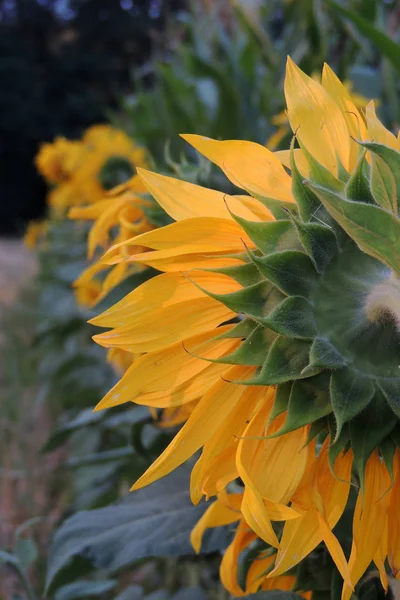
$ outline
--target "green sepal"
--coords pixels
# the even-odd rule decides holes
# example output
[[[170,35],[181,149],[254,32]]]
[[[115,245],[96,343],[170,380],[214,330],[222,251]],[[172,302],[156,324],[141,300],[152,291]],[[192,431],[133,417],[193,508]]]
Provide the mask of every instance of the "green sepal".
[[[331,472],[335,477],[337,476],[334,470],[335,462],[341,451],[346,450],[350,445],[350,435],[349,428],[348,424],[345,424],[336,442],[332,442],[336,436],[336,421],[332,413],[328,418],[328,425],[330,437],[331,442],[328,447],[328,460]]]
[[[278,200],[274,198],[266,197],[256,193],[254,191],[244,188],[243,189],[250,195],[258,200],[272,213],[273,217],[277,220],[287,220],[287,210],[296,212],[297,210],[295,203]]]
[[[399,449],[400,447],[400,423],[398,423],[394,429],[392,431],[390,435],[390,437],[394,442]]]
[[[370,187],[376,203],[396,215],[398,212],[398,204],[396,194],[396,180],[394,175],[387,163],[379,156],[373,153],[372,152],[371,157]]]
[[[344,424],[349,421],[361,412],[370,402],[375,392],[375,388],[371,380],[361,376],[351,369],[345,368],[333,372],[331,376],[330,387],[330,391],[331,401],[337,424],[336,436],[334,442],[338,439]]]
[[[380,157],[387,165],[392,173],[395,179],[396,191],[396,196],[398,200],[400,197],[400,153],[392,148],[383,144],[378,143],[374,142],[359,142],[364,148],[368,149],[371,153],[376,155]],[[397,213],[397,209],[395,212]]]
[[[258,323],[252,319],[246,318],[236,324],[233,329],[222,334],[216,337],[215,339],[236,338],[247,338],[258,325]]]
[[[311,303],[303,297],[297,296],[291,296],[282,301],[268,316],[263,318],[262,322],[276,332],[284,336],[295,338],[312,340],[315,336],[317,332],[313,316],[313,308]]]
[[[245,287],[252,285],[263,279],[263,277],[259,270],[253,263],[245,263],[247,264],[237,265],[229,267],[212,269],[203,269],[209,272],[214,272],[227,275],[237,281],[241,285]]]
[[[291,144],[290,151],[290,158],[292,181],[292,192],[297,204],[301,219],[305,222],[310,221],[321,206],[320,202],[316,195],[308,188],[303,183],[303,178],[296,165],[294,151],[294,144],[295,138],[293,138]]]
[[[322,417],[315,421],[311,424],[310,428],[305,445],[306,446],[316,437],[321,433],[324,432],[326,436],[327,422],[327,421],[326,417]]]
[[[365,203],[374,204],[374,199],[371,193],[368,180],[365,174],[365,170],[368,166],[365,159],[365,150],[361,155],[353,172],[345,187],[345,195],[347,199]]]
[[[301,148],[306,158],[310,168],[310,172],[309,179],[323,187],[327,187],[339,193],[343,193],[345,188],[345,183],[336,178],[332,173],[317,161],[308,151],[305,146],[300,143]],[[303,185],[304,183],[304,177],[303,179]]]
[[[307,184],[313,189],[329,212],[364,252],[386,264],[400,275],[400,220],[380,207],[373,205],[350,201],[332,191],[309,182]]]
[[[272,345],[259,374],[250,380],[243,382],[249,385],[274,385],[297,379],[309,377],[318,373],[320,369],[315,369],[311,372],[304,375],[302,371],[308,363],[308,358],[310,343],[305,341],[287,338],[281,336],[276,339]]]
[[[265,303],[272,288],[271,284],[267,281],[263,280],[255,284],[232,293],[224,294],[216,294],[208,291],[194,282],[195,285],[210,297],[214,298],[232,310],[237,313],[243,313],[252,316],[263,317],[265,313]]]
[[[207,361],[216,363],[238,365],[262,366],[268,351],[276,337],[275,333],[259,324],[234,352],[216,359],[207,359],[207,357],[200,357]]]
[[[268,423],[272,422],[275,418],[287,410],[288,407],[291,390],[293,384],[290,380],[289,382],[283,383],[277,386],[273,407],[268,420]]]
[[[323,273],[326,267],[337,253],[339,249],[336,236],[329,227],[315,223],[303,223],[297,219],[293,218],[296,227],[302,244],[313,263],[315,268],[319,273]]]
[[[296,241],[296,237],[292,222],[288,220],[283,220],[264,222],[255,222],[247,220],[231,213],[236,222],[238,223],[259,250],[264,254],[268,254],[288,247],[292,247],[294,241]]]
[[[394,482],[394,472],[393,470],[394,456],[396,449],[396,444],[389,436],[380,444],[380,451],[391,479],[392,483]]]
[[[252,254],[252,259],[264,276],[277,286],[284,294],[301,296],[307,298],[314,287],[317,279],[317,274],[313,265],[309,257],[303,252],[288,250],[287,251],[274,253],[268,256],[258,257]]]
[[[282,427],[276,432],[269,437],[277,437],[295,430],[310,423],[312,423],[331,413],[332,409],[329,400],[328,383],[329,385],[329,377],[324,373],[306,380],[296,380],[291,389],[287,411],[287,417]]]
[[[364,486],[365,464],[372,453],[393,430],[398,422],[397,418],[386,404],[381,393],[377,390],[373,398],[366,408],[356,417],[349,422],[349,426],[352,450],[354,454],[354,463],[357,469],[360,481],[362,490]]]
[[[336,369],[344,367],[346,364],[344,360],[340,354],[332,344],[327,339],[317,338],[313,342],[310,351],[310,367],[317,367],[331,369]]]
[[[378,379],[378,385],[382,392],[388,404],[393,411],[396,416],[400,418],[400,380],[398,379],[393,380],[387,379]]]

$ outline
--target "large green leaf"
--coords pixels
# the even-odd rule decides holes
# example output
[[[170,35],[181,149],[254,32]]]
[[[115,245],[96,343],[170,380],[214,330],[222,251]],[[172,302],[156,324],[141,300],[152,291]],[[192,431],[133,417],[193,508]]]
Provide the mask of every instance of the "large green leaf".
[[[355,12],[345,8],[333,0],[326,0],[328,5],[330,5],[336,12],[352,22],[362,34],[368,38],[372,42],[379,52],[388,58],[396,69],[400,72],[400,63],[399,59],[400,53],[400,46],[384,33],[377,29],[369,22]]]
[[[69,564],[76,557],[82,557],[89,561],[95,569],[104,569],[110,572],[115,572],[139,559],[151,556],[189,555],[194,553],[189,541],[190,531],[210,504],[203,503],[195,507],[191,502],[189,494],[189,469],[187,464],[146,489],[131,494],[118,504],[95,510],[79,512],[66,520],[56,532],[50,552],[46,582],[46,589],[50,588],[56,578]],[[214,529],[206,534],[201,550],[206,553],[226,547],[229,542],[229,534],[223,529]]]
[[[116,585],[116,580],[88,581],[83,580],[78,582],[72,583],[58,589],[53,600],[68,600],[85,599],[91,597],[101,596],[106,593],[111,591]]]

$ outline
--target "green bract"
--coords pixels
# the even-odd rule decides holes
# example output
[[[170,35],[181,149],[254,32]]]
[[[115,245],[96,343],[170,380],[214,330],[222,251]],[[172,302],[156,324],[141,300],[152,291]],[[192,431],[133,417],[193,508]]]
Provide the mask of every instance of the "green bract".
[[[341,449],[351,446],[362,484],[365,463],[374,449],[379,447],[389,469],[396,443],[400,438],[400,293],[400,221],[396,212],[400,193],[400,153],[378,143],[364,143],[356,169],[350,177],[346,173],[337,180],[306,152],[311,170],[307,179],[301,176],[292,157],[293,192],[298,208],[286,210],[282,218],[274,222],[254,223],[233,215],[259,249],[251,252],[246,247],[247,265],[222,270],[246,286],[238,292],[215,297],[243,316],[229,336],[243,339],[238,351],[219,360],[231,364],[254,365],[258,368],[254,378],[239,383],[247,385],[278,385],[273,417],[287,411],[285,423],[275,436],[286,433],[306,424],[312,424],[309,440],[324,429],[328,429],[331,437],[330,452],[332,464]]]

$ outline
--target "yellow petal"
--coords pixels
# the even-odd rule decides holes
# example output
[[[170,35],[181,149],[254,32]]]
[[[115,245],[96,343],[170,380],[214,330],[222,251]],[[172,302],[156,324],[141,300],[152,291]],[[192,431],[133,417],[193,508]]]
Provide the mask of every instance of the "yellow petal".
[[[239,198],[184,181],[139,168],[138,174],[150,192],[164,210],[176,221],[184,220],[193,217],[218,217],[231,220],[232,218],[227,208],[226,203],[234,214],[250,220],[254,220],[254,216],[241,202]]]
[[[216,273],[211,273],[200,271],[194,271],[190,274],[191,280],[180,273],[170,273],[159,275],[147,281],[128,294],[118,303],[90,321],[92,324],[103,327],[116,327],[131,324],[140,324],[142,319],[148,316],[161,307],[165,308],[183,302],[205,297],[205,293],[196,286],[193,282],[212,292],[221,294],[233,292],[242,289],[240,285],[230,277]]]
[[[252,195],[275,199],[279,201],[294,202],[291,190],[291,180],[279,161],[270,150],[259,144],[242,140],[218,141],[198,135],[186,134],[181,136],[207,158],[221,168],[229,179],[238,187],[246,190]],[[229,199],[229,207],[234,214],[238,214],[233,206]]]
[[[354,590],[351,581],[350,573],[344,553],[340,544],[336,537],[333,533],[322,515],[318,512],[318,518],[320,530],[322,538],[344,581]]]
[[[242,399],[225,419],[224,428],[217,431],[215,435],[205,444],[202,454],[198,462],[199,466],[196,471],[196,478],[192,474],[191,485],[191,491],[192,499],[196,504],[205,492],[205,481],[208,487],[212,487],[215,482],[215,477],[220,478],[221,472],[218,468],[221,458],[223,462],[222,469],[226,466],[226,454],[234,458],[239,439],[246,427],[246,422],[251,414],[254,407],[265,396],[265,391],[262,387],[254,386],[250,386],[243,391]],[[232,472],[235,473],[236,469]]]
[[[200,552],[202,540],[206,529],[211,528],[218,527],[231,524],[237,521],[241,518],[240,512],[234,511],[225,504],[217,499],[206,511],[191,532],[190,539],[192,545],[196,553]]]
[[[293,131],[311,154],[324,166],[336,176],[338,169],[336,156],[338,156],[343,166],[349,170],[350,144],[351,140],[346,122],[340,109],[334,100],[322,86],[304,73],[288,58],[285,82],[285,94],[288,110],[288,116]]]
[[[350,574],[353,585],[357,584],[378,551],[380,542],[385,526],[390,498],[390,478],[385,466],[381,461],[377,450],[375,450],[368,460],[365,469],[365,480],[364,493],[359,492],[353,519],[353,540],[349,563]],[[349,600],[351,596],[351,587],[344,583],[342,594],[342,600]]]
[[[364,119],[352,100],[350,95],[346,88],[329,66],[325,62],[322,74],[322,85],[339,107],[346,122],[349,134],[354,138],[360,140],[365,140],[367,137],[367,129],[365,125]],[[360,150],[360,146],[350,138],[349,144],[350,148],[348,168],[351,172],[355,167]]]
[[[394,482],[391,494],[389,512],[388,543],[388,561],[394,578],[397,579],[400,575],[400,513],[399,509],[400,503],[400,453],[398,449],[396,449],[394,460]]]
[[[132,489],[138,489],[147,485],[166,475],[188,459],[211,438],[219,428],[223,428],[224,420],[240,400],[243,390],[242,386],[230,383],[224,380],[219,380],[204,396],[194,410],[189,419],[162,454],[137,481]],[[234,367],[226,371],[225,378],[232,380],[242,380],[250,377],[255,371],[255,367]]]
[[[372,101],[368,103],[366,110],[366,116],[369,138],[373,141],[386,145],[396,150],[400,150],[400,143],[399,139],[394,136],[391,132],[387,130],[378,118],[376,114],[375,107],[375,103]]]
[[[185,301],[156,309],[142,316],[139,322],[125,325],[92,337],[98,344],[107,348],[116,347],[126,349],[132,352],[149,352],[159,350],[187,338],[217,327],[222,323],[236,317],[235,313],[216,300],[204,296],[189,301]]]
[[[235,535],[234,539],[224,554],[221,562],[220,571],[220,579],[225,588],[235,597],[240,597],[248,594],[238,585],[238,566],[240,553],[252,543],[256,539],[256,535],[251,530],[246,522],[243,519],[240,523]]]
[[[226,365],[211,364],[191,355],[180,342],[169,347],[143,355],[132,364],[121,379],[106,395],[98,405],[97,409],[112,407],[130,401],[136,401],[139,395],[139,403],[159,407],[164,407],[192,401],[185,398],[184,390],[180,387],[194,378],[198,379],[200,374],[212,367],[211,371],[217,379],[219,371],[226,369]],[[216,336],[229,330],[232,326],[226,326],[206,332],[189,339],[184,343],[194,351],[211,359],[216,359],[232,351],[238,344],[237,340],[230,339],[214,340]],[[174,402],[173,389],[178,389]],[[170,402],[166,403],[163,399],[171,396]],[[155,399],[160,398],[160,403]]]
[[[322,508],[324,518],[331,531],[342,515],[347,502],[350,487],[350,483],[346,483],[350,477],[352,462],[352,456],[351,452],[339,455],[335,463],[335,478],[331,473],[328,461],[327,443],[325,443],[312,467],[308,467],[304,485],[293,497],[292,507],[300,512],[304,511],[300,518],[286,522],[281,539],[274,569],[270,576],[283,574],[297,564],[304,558],[322,541],[324,534],[320,526],[318,506]],[[308,494],[308,501],[303,497]]]
[[[307,160],[303,152],[299,147],[294,150],[294,156],[296,165],[301,174],[305,177],[308,177],[309,171],[309,165]],[[274,153],[275,155],[286,168],[291,169],[291,150],[282,150]]]

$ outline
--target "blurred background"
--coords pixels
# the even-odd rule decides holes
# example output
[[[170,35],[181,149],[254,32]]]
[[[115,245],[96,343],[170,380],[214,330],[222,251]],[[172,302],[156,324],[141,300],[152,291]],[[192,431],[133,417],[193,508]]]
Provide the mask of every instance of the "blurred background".
[[[284,110],[283,81],[287,54],[317,81],[325,60],[345,83],[357,106],[363,109],[372,98],[385,125],[397,133],[400,121],[400,2],[393,0],[65,0],[0,0],[0,600],[99,598],[168,600],[222,600],[228,597],[217,578],[220,553],[227,545],[231,531],[218,532],[205,539],[202,556],[194,558],[188,539],[191,529],[205,508],[191,506],[187,493],[188,475],[184,470],[165,488],[154,486],[134,503],[126,497],[129,486],[171,440],[181,417],[172,414],[156,418],[137,406],[96,413],[91,410],[126,368],[126,356],[109,356],[90,339],[96,330],[86,322],[155,273],[126,273],[110,282],[87,257],[90,217],[70,219],[70,208],[103,200],[114,185],[126,181],[139,165],[230,193],[232,187],[221,173],[183,144],[178,133],[197,133],[219,139],[249,139],[275,150],[287,148],[291,137]],[[168,223],[166,215],[149,201],[142,208],[147,229]],[[319,600],[329,598],[323,564],[313,566]],[[130,231],[123,217],[109,223],[109,244]],[[136,527],[147,518],[149,531],[160,533],[149,540]],[[66,147],[79,150],[73,169],[64,156]],[[122,545],[121,527],[135,543]],[[378,585],[368,600],[384,598]],[[111,504],[122,499],[124,510],[114,510]],[[162,508],[171,515],[166,526]],[[181,504],[170,493],[177,489]],[[161,505],[151,503],[164,495]]]

